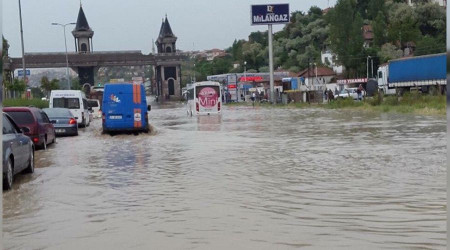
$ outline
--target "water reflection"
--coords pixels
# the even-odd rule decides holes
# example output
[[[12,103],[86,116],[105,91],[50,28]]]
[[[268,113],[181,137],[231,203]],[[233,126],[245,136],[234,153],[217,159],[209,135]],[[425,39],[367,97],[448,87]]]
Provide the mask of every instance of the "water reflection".
[[[221,129],[222,115],[201,115],[196,117],[197,119],[197,127],[198,131],[220,131]]]

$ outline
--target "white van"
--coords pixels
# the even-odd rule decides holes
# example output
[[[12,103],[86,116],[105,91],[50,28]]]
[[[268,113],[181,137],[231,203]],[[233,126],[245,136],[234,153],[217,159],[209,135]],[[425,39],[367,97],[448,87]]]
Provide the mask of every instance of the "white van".
[[[100,104],[99,100],[95,99],[88,99],[89,106],[93,109],[89,111],[92,113],[94,119],[95,118],[101,118],[102,116],[101,110],[100,108]]]
[[[49,108],[66,108],[70,109],[74,116],[77,121],[78,125],[82,127],[90,126],[89,113],[89,109],[88,102],[83,92],[79,90],[52,90],[50,96],[50,101]]]

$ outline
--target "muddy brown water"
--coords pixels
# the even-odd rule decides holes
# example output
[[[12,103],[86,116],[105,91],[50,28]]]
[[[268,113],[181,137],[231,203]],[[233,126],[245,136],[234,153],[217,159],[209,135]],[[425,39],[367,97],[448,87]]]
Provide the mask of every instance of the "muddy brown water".
[[[78,137],[57,138],[57,144],[36,153],[36,170],[34,174],[17,176],[13,189],[3,194],[3,241],[5,249],[292,249],[296,248],[317,249],[445,249],[446,243],[446,118],[409,115],[365,113],[354,111],[311,109],[275,109],[244,107],[226,107],[222,116],[187,117],[183,106],[154,106],[151,114],[152,134],[102,136],[100,120],[96,120],[90,127],[83,129]]]

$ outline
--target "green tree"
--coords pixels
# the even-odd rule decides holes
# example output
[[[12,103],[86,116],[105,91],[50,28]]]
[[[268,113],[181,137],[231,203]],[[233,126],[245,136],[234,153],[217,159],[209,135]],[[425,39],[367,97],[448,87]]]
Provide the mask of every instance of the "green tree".
[[[247,63],[249,68],[258,68],[264,64],[264,59],[266,59],[262,57],[261,52],[263,50],[263,46],[259,43],[245,43],[243,46],[243,54],[244,60],[248,62]]]
[[[51,91],[52,90],[60,89],[59,88],[59,80],[55,79],[54,79],[50,81],[49,80],[46,76],[43,76],[41,79],[41,88],[42,88],[44,93],[45,93],[48,98]]]
[[[386,42],[387,38],[387,27],[386,18],[381,10],[380,12],[379,10],[378,14],[372,24],[374,36],[374,45],[380,47]]]
[[[427,35],[417,42],[414,55],[415,54],[416,56],[423,55],[440,53],[444,53],[446,48],[445,40],[443,41],[439,38],[434,37]]]
[[[370,20],[374,20],[380,13],[381,12],[384,16],[385,14],[385,0],[370,0],[367,7],[367,18]]]
[[[40,88],[36,87],[32,87],[31,90],[31,94],[33,97],[34,98],[39,98],[39,99],[44,97],[44,94]]]
[[[403,54],[402,50],[400,50],[394,45],[390,43],[387,43],[382,46],[380,51],[378,54],[378,55],[380,59],[380,63],[384,63],[392,59],[394,59],[399,58],[403,56]]]
[[[402,49],[405,47],[407,42],[415,42],[420,39],[421,34],[418,26],[417,15],[414,11],[409,5],[405,4],[397,4],[397,6],[392,9],[389,15],[389,19],[388,36],[389,41],[395,44],[398,43]]]
[[[74,90],[81,90],[81,88],[80,83],[78,78],[72,78],[71,85],[71,89]]]
[[[419,5],[413,10],[416,14],[417,18],[418,26],[420,30],[423,35],[427,35],[435,37],[441,37],[445,40],[446,26],[446,15],[445,8],[443,8],[436,3],[432,2],[424,4]]]
[[[363,19],[356,9],[356,2],[353,0],[338,0],[338,1],[334,9],[327,14],[328,21],[330,25],[330,41],[333,52],[337,54],[338,60],[340,62],[346,67],[348,77],[352,76],[353,77],[358,76],[358,73],[362,73],[364,65],[363,50],[363,39],[362,35]]]

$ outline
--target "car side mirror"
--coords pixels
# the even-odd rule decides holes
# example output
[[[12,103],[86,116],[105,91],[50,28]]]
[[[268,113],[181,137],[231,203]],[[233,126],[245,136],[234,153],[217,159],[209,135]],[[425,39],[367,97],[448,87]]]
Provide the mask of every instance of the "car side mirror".
[[[151,111],[151,105],[148,105],[147,108],[148,111]]]
[[[27,127],[22,127],[21,130],[22,133],[29,133],[30,131],[31,130]]]

